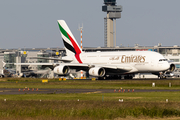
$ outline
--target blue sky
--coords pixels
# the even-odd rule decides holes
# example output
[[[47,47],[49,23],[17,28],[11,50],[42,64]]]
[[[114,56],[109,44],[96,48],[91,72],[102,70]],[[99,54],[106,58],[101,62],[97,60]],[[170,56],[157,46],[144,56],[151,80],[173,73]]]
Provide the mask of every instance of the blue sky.
[[[0,6],[0,13],[1,17],[0,22],[0,48],[6,49],[17,48],[33,48],[64,47],[57,23],[57,19],[64,19],[70,28],[79,44],[80,42],[80,31],[78,31],[79,24],[81,25],[83,22],[83,47],[93,47],[104,46],[104,17],[106,17],[106,13],[102,12],[103,0],[59,0],[2,0]],[[138,44],[142,46],[154,46],[161,42],[163,46],[180,45],[180,13],[179,15],[180,7],[180,0],[117,0],[117,5],[123,5],[123,10],[121,19],[117,19],[116,23],[117,35],[117,46],[123,45],[124,46],[134,46],[134,44]]]

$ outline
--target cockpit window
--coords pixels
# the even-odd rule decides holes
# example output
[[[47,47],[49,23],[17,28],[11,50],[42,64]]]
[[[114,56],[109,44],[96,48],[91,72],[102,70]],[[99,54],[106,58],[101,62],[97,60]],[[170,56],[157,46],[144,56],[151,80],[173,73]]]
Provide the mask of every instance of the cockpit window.
[[[166,59],[161,59],[158,61],[169,61]]]

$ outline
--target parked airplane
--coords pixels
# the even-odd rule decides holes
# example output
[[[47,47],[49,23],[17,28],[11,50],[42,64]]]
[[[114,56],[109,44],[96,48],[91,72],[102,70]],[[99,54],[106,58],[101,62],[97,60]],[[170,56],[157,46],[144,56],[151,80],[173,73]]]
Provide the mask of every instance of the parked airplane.
[[[47,70],[31,70],[31,67],[23,67],[21,73],[16,73],[16,70],[14,69],[10,69],[6,68],[6,64],[15,64],[15,65],[17,64],[15,63],[6,63],[3,61],[2,60],[3,65],[3,69],[0,69],[0,78],[5,77],[37,77],[39,74],[39,76],[42,75],[41,77],[44,77],[42,76],[48,74],[48,73],[50,70],[45,69]],[[19,63],[19,64],[16,65],[19,65],[26,64],[24,63]],[[30,65],[32,64],[27,64]]]
[[[14,64],[12,63],[6,63],[3,61],[2,60],[3,65],[3,69],[0,69],[0,76],[1,78],[6,77],[14,77],[16,72],[14,69],[10,69],[6,68],[6,64]]]
[[[167,72],[163,75],[166,77],[180,77],[180,71],[179,70],[175,70],[172,72]]]
[[[70,73],[70,69],[82,70],[86,71],[90,74],[89,75],[98,77],[102,79],[106,79],[108,76],[121,78],[123,75],[125,79],[132,79],[135,73],[150,73],[158,75],[160,77],[162,77],[160,73],[164,72],[168,70],[172,71],[175,69],[175,65],[173,64],[168,63],[168,60],[166,59],[160,54],[156,52],[150,51],[117,51],[111,52],[113,51],[105,52],[83,52],[77,43],[77,42],[74,37],[64,20],[58,20],[58,23],[60,31],[65,48],[67,56],[62,57],[61,61],[64,61],[64,63],[48,63],[54,66],[54,70],[53,68],[54,73],[61,75],[66,75]]]

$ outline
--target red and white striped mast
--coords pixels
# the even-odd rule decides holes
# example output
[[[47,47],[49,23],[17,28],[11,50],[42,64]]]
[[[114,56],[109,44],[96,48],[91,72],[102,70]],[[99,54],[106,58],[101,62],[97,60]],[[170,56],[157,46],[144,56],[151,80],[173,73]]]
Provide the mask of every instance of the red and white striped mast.
[[[78,30],[82,33],[80,33],[81,39],[80,38],[81,42],[81,50],[82,48],[82,35],[83,27],[83,23],[81,28],[80,25]]]
[[[82,49],[82,35],[83,27],[83,23],[81,28],[80,25],[78,30],[82,33],[80,33],[81,39],[80,37],[81,43],[81,51]],[[81,79],[83,79],[83,71],[81,69]]]

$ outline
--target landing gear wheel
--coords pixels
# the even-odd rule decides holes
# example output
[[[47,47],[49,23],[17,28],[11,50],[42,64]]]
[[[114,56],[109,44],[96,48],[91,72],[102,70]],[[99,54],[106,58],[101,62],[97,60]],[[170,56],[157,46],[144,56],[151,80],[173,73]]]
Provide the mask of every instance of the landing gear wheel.
[[[102,77],[98,77],[98,80],[106,80],[106,76]]]
[[[129,76],[124,76],[124,79],[133,79],[133,76],[131,76],[127,75]]]

